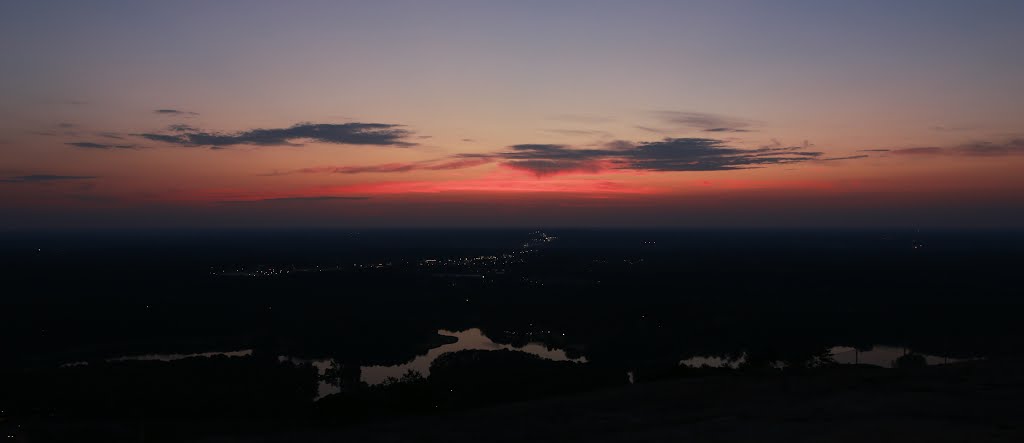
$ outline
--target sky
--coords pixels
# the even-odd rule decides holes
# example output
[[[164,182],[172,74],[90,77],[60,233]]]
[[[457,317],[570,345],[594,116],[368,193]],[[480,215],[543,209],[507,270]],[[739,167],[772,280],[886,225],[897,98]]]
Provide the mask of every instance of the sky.
[[[299,227],[893,227],[1024,228],[1024,9],[1022,1],[551,1],[41,1],[0,3],[0,228]]]

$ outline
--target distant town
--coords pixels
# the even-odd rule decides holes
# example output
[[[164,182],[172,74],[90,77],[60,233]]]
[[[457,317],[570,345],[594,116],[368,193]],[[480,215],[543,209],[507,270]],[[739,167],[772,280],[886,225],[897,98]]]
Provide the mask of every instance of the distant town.
[[[278,265],[236,265],[221,267],[210,267],[209,275],[225,277],[264,278],[306,273],[337,272],[357,270],[390,269],[398,269],[428,271],[439,277],[484,279],[489,275],[501,275],[506,273],[509,266],[525,263],[528,258],[559,239],[539,230],[528,234],[519,248],[498,254],[456,257],[430,257],[417,260],[394,260],[337,264],[298,265],[294,264]]]

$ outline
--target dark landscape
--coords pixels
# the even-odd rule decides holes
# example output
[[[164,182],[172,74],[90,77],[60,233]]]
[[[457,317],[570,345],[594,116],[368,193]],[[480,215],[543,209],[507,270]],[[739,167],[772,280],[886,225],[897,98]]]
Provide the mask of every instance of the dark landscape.
[[[529,230],[427,230],[80,233],[35,233],[4,237],[5,279],[16,290],[3,297],[3,336],[4,372],[0,386],[5,431],[26,441],[95,438],[109,441],[268,438],[282,441],[340,437],[384,441],[412,438],[517,441],[541,433],[553,442],[606,434],[610,440],[700,438],[785,440],[799,423],[816,423],[806,438],[857,440],[884,429],[907,438],[935,435],[949,439],[981,431],[1009,441],[1020,436],[1015,398],[1020,392],[1021,306],[1015,282],[1024,250],[1024,237],[1018,232],[825,231]],[[531,424],[492,435],[486,432],[509,420]]]

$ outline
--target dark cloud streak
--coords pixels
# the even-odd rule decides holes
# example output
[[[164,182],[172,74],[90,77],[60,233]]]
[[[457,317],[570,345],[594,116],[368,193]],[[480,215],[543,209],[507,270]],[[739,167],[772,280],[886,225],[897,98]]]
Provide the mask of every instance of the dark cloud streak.
[[[86,149],[96,149],[100,150],[117,149],[137,149],[137,146],[133,145],[125,145],[119,144],[115,145],[111,144],[105,144],[90,142],[71,142],[66,144],[74,147]]]
[[[714,128],[704,129],[703,132],[736,133],[752,132],[752,131],[745,129],[734,128],[724,127],[716,127]]]
[[[817,159],[824,153],[809,150],[805,147],[780,147],[770,146],[753,149],[744,149],[726,146],[724,141],[704,138],[667,138],[660,141],[636,143],[617,141],[605,145],[599,149],[575,149],[566,145],[546,144],[523,144],[510,146],[508,150],[494,154],[459,154],[460,158],[491,158],[502,162],[507,166],[532,172],[539,176],[570,172],[596,172],[605,169],[670,172],[687,171],[716,171],[758,168],[772,165],[798,163]]]
[[[200,114],[194,112],[186,111],[175,109],[158,109],[153,112],[160,115],[188,116],[196,116]]]
[[[175,134],[145,133],[135,135],[149,140],[189,147],[221,147],[239,145],[274,146],[302,146],[294,140],[311,140],[316,142],[338,144],[408,147],[416,144],[403,141],[413,133],[395,124],[366,123],[322,124],[302,123],[287,128],[255,129],[234,133],[220,133],[200,131],[186,125],[175,125],[171,127]]]
[[[34,174],[32,175],[27,175],[10,177],[5,179],[0,179],[0,183],[34,183],[57,182],[64,181],[91,180],[99,177],[93,176],[79,176],[63,175],[41,174]]]
[[[850,160],[868,158],[870,155],[854,155],[850,156],[825,158],[823,158],[818,161],[833,161]]]
[[[911,148],[896,149],[891,151],[893,154],[902,155],[934,155],[943,154],[947,152],[944,148],[938,147],[915,147]]]
[[[891,153],[897,155],[938,155],[953,156],[976,157],[997,157],[1019,155],[1024,155],[1024,138],[1018,138],[1001,142],[985,141],[979,141],[951,147],[914,147],[895,149],[890,150]]]
[[[277,197],[248,200],[224,200],[217,203],[230,205],[245,204],[278,203],[301,203],[306,202],[310,203],[323,202],[357,201],[368,200],[370,197],[360,196],[310,196],[306,197]]]

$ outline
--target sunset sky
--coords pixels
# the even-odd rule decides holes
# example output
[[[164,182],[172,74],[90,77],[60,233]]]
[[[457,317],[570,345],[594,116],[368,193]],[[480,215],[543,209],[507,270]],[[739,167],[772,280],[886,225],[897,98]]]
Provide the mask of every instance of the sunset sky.
[[[41,1],[0,3],[0,228],[189,227],[497,227],[501,226],[802,227],[1024,227],[1024,1],[443,1]]]

